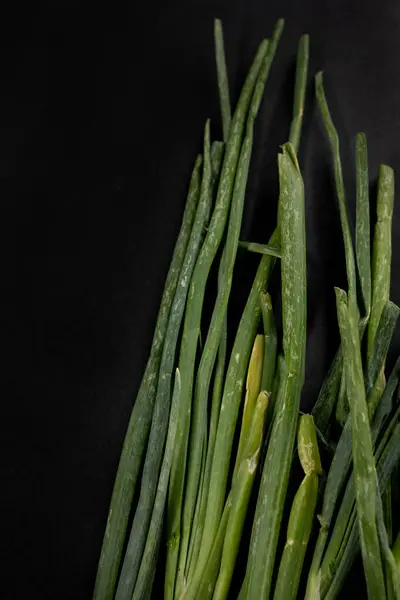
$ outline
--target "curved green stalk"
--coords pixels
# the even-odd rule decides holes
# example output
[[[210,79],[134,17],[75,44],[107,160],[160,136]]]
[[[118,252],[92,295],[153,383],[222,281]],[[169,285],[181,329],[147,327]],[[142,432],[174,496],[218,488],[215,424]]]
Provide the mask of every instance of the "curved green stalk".
[[[349,300],[355,307],[357,303],[356,290],[356,272],[354,251],[348,216],[348,211],[345,197],[345,193],[339,145],[339,138],[330,113],[325,94],[323,84],[323,75],[320,71],[316,76],[315,80],[316,88],[316,96],[329,142],[333,160],[336,190],[339,206],[340,217],[345,251],[346,268],[349,294]],[[340,374],[340,378],[343,383],[340,387],[340,392],[337,410],[337,418],[342,425],[344,424],[346,412],[345,406],[346,398],[346,394],[344,384],[344,379]],[[336,398],[329,396],[329,406],[324,409],[325,414],[331,414],[336,403]],[[336,383],[338,375],[339,364],[337,361],[334,368],[335,372],[334,382]],[[319,422],[319,418],[316,419],[317,425],[324,435],[327,433],[321,429]],[[319,408],[314,410],[314,415],[319,412]]]
[[[339,145],[339,138],[330,113],[325,94],[323,84],[323,75],[320,71],[316,76],[316,95],[330,146],[334,165],[334,171],[336,190],[339,206],[340,217],[345,251],[346,268],[348,285],[348,290],[349,301],[357,307],[356,284],[356,271],[353,245],[348,216],[348,210],[345,197],[345,193]],[[338,404],[336,412],[339,423],[343,426],[346,419],[346,401],[345,378],[341,376],[341,383]]]
[[[200,173],[202,159],[199,155],[196,160],[191,178],[187,200],[180,231],[176,243],[161,302],[150,353],[143,378],[133,407],[122,450],[113,490],[93,595],[93,600],[112,600],[120,563],[132,501],[150,428],[157,387],[159,366],[171,308],[190,235],[199,199],[201,178]]]
[[[145,543],[155,496],[167,429],[171,398],[171,379],[174,363],[177,342],[185,306],[190,281],[201,243],[203,234],[204,222],[211,199],[210,187],[211,183],[211,172],[209,159],[210,145],[210,133],[209,122],[206,123],[204,138],[204,166],[199,205],[197,210],[194,224],[192,229],[171,310],[161,359],[158,384],[151,428],[142,477],[140,495],[133,522],[116,593],[115,600],[131,600],[134,587]]]
[[[339,140],[337,132],[333,122],[326,99],[323,84],[323,75],[320,71],[316,76],[315,80],[316,88],[316,96],[328,138],[331,150],[334,166],[334,172],[337,196],[339,204],[339,208],[345,252],[349,302],[356,304],[356,274],[354,252],[352,239],[348,217],[348,211],[346,202],[339,146]]]

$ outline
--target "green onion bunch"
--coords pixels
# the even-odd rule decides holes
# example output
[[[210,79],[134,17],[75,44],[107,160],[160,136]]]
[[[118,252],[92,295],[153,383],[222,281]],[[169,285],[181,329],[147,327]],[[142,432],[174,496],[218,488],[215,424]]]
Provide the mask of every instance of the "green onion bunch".
[[[300,407],[305,375],[307,307],[305,192],[298,156],[308,80],[309,38],[306,34],[299,40],[291,124],[278,154],[279,196],[277,217],[267,244],[240,240],[255,128],[263,96],[268,92],[268,79],[284,27],[283,19],[277,22],[269,39],[261,41],[233,111],[231,105],[221,21],[215,20],[214,36],[223,140],[212,140],[210,122],[205,122],[202,153],[195,159],[181,226],[164,289],[149,359],[129,422],[113,490],[92,600],[147,600],[153,597],[168,600],[223,600],[227,598],[293,600],[297,598],[333,600],[346,591],[347,577],[359,554],[369,600],[400,600],[399,464],[400,452],[400,358],[389,374],[385,362],[400,310],[390,299],[391,229],[394,201],[394,173],[386,164],[379,168],[375,226],[371,244],[369,179],[366,135],[359,133],[355,139],[356,225],[353,239],[342,173],[339,140],[324,91],[322,72],[315,75],[316,96],[331,153],[345,255],[347,291],[335,288],[341,342],[311,414],[301,414]],[[228,310],[238,251],[260,253],[259,263],[236,331],[232,332]],[[280,281],[280,300],[271,296],[270,280],[274,270]],[[214,304],[208,322],[204,313],[204,296],[212,289]],[[218,274],[216,290],[210,283],[213,271]],[[273,310],[281,304],[281,319]]]

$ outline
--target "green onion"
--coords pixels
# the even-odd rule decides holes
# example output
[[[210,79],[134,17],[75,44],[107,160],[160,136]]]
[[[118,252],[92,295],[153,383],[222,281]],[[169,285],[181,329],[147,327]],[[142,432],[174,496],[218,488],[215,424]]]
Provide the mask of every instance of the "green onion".
[[[322,594],[328,589],[334,575],[333,568],[338,557],[340,548],[344,543],[344,537],[349,524],[355,500],[354,485],[354,478],[353,473],[347,484],[346,488],[329,542],[321,566],[321,590]],[[373,444],[375,444],[393,408],[393,396],[399,382],[400,376],[400,358],[396,364],[390,376],[380,403],[375,414],[371,429]],[[377,461],[382,453],[385,442],[379,444],[375,454]]]
[[[393,210],[394,198],[394,174],[392,169],[385,165],[381,165],[379,170],[378,185],[377,212],[377,222],[375,226],[372,262],[372,301],[371,316],[368,329],[368,356],[370,355],[376,332],[384,305],[389,300],[390,284],[391,248],[391,234]]]
[[[290,144],[285,144],[278,160],[280,181],[279,222],[281,233],[282,261],[281,259],[283,334],[283,345],[288,374],[283,383],[283,401],[277,408],[265,461],[255,514],[246,574],[246,595],[247,599],[268,597],[271,587],[273,570],[284,501],[287,487],[296,432],[301,388],[304,381],[305,340],[306,328],[306,265],[305,242],[304,191],[303,183],[294,150]]]
[[[356,254],[357,264],[365,312],[365,319],[368,321],[371,309],[371,273],[370,256],[371,252],[370,245],[370,226],[369,203],[369,187],[368,164],[367,141],[364,133],[358,133],[356,137],[355,146],[356,168]]]
[[[205,459],[202,463],[200,479],[201,483],[197,495],[195,513],[191,532],[184,576],[186,580],[190,577],[192,571],[197,561],[200,547],[202,527],[204,521],[209,485],[212,461],[215,443],[216,433],[222,396],[226,362],[227,332],[227,314],[225,314],[220,336],[214,379],[208,440],[203,442]],[[219,94],[224,142],[228,139],[231,118],[231,110],[229,96],[229,88],[221,20],[215,20],[214,27],[214,35]],[[224,283],[225,259],[225,249],[220,260],[218,275],[218,290],[221,294]]]
[[[228,496],[214,542],[209,556],[206,565],[201,583],[200,583],[196,597],[196,600],[211,600],[218,575],[226,530],[231,509],[232,503],[231,496]]]
[[[324,550],[327,542],[329,530],[339,495],[345,482],[351,465],[352,431],[352,420],[348,418],[340,436],[327,478],[320,520],[321,525],[308,578],[306,598],[308,600],[315,597],[315,590],[319,580],[319,570]],[[397,316],[397,306],[388,303],[388,310],[384,312],[374,344],[373,359],[369,363],[365,378],[365,382],[370,418],[374,414],[376,407],[374,388],[371,382],[375,381],[377,376],[386,358],[387,349],[392,336]]]
[[[264,426],[269,396],[267,392],[261,392],[257,399],[253,410],[251,423],[242,453],[238,452],[240,459],[239,465],[233,481],[232,492],[232,505],[228,521],[224,542],[220,569],[213,598],[215,600],[224,600],[228,595],[237,557],[246,514],[259,460],[263,436]]]
[[[216,59],[217,73],[220,103],[220,107],[222,120],[223,138],[225,142],[228,140],[231,120],[231,110],[229,94],[229,88],[224,46],[222,22],[218,19],[215,19],[214,24],[215,53]]]
[[[247,123],[246,132],[241,151],[240,163],[235,181],[236,201],[232,206],[232,212],[229,225],[227,242],[225,247],[226,257],[226,278],[222,296],[217,298],[209,330],[208,341],[205,346],[197,375],[194,405],[194,414],[190,450],[187,489],[185,500],[185,513],[187,505],[187,529],[191,527],[194,497],[197,492],[199,472],[198,450],[199,442],[205,434],[205,420],[208,388],[213,364],[226,309],[231,285],[234,261],[236,255],[245,188],[248,172],[252,142],[254,122],[256,118],[275,51],[283,26],[283,21],[278,21],[267,51],[264,55],[251,102]],[[209,518],[210,495],[209,496],[200,554],[194,575],[185,596],[189,598],[197,588],[211,547],[215,536],[223,504],[218,503],[214,513],[218,518]],[[237,113],[237,108],[231,124],[227,149],[231,139],[239,143],[237,128],[234,126]],[[183,559],[180,563],[182,568],[186,559],[186,550],[183,545]],[[225,407],[222,401],[221,412]],[[212,474],[211,476],[210,489],[212,488]],[[227,251],[229,243],[229,255]]]
[[[303,36],[300,42],[297,60],[297,69],[293,113],[293,119],[290,134],[290,140],[293,144],[294,151],[297,152],[300,139],[307,76],[308,54],[308,49],[309,41],[308,36]],[[268,448],[271,435],[274,431],[275,422],[279,428],[279,422],[274,419],[285,401],[286,387],[286,383],[288,376],[288,368],[284,358],[279,356],[278,361],[278,367],[274,382],[275,389],[272,393],[272,405],[270,411],[271,418],[268,414],[268,435],[264,446]],[[243,583],[240,594],[240,600],[244,600],[247,594],[249,581],[248,576],[249,569],[247,569],[245,580]],[[278,241],[280,236],[279,224],[275,234]],[[272,547],[276,541],[272,539]],[[287,485],[284,483],[283,488]],[[251,557],[249,555],[249,563]],[[275,240],[273,245],[276,245]],[[269,422],[271,420],[271,427]]]
[[[354,253],[353,245],[348,217],[348,211],[346,202],[339,146],[339,140],[337,132],[333,122],[326,99],[323,84],[323,75],[320,71],[316,76],[315,80],[316,90],[316,96],[331,149],[333,159],[336,190],[338,199],[341,224],[345,251],[347,277],[349,292],[349,299],[351,303],[356,303],[356,275]]]
[[[319,476],[322,472],[322,470],[315,427],[312,415],[305,414],[300,417],[298,432],[298,454],[301,465],[306,476],[315,473]]]
[[[189,457],[184,509],[183,513],[184,533],[181,546],[180,569],[179,573],[183,573],[186,565],[188,544],[199,482],[201,457],[199,451],[203,440],[206,435],[207,407],[209,387],[220,338],[224,323],[233,276],[233,270],[237,249],[244,204],[245,193],[250,161],[253,137],[253,118],[250,117],[239,160],[233,191],[233,199],[225,249],[224,281],[218,293],[196,379],[194,402],[191,427]],[[235,131],[233,118],[231,132]]]
[[[253,341],[256,333],[261,311],[259,297],[267,282],[275,260],[269,256],[263,256],[261,260],[245,307],[239,324],[230,359],[226,376],[220,418],[218,425],[210,482],[210,489],[203,526],[202,537],[206,527],[208,528],[216,522],[217,531],[223,509],[233,440],[246,371]],[[203,570],[197,567],[196,571],[191,578],[194,582],[193,586],[196,590],[202,579]],[[271,243],[275,242],[277,235],[276,230],[271,237]],[[201,551],[204,552],[202,543]],[[205,552],[206,562],[208,557]]]
[[[341,383],[342,367],[342,355],[341,348],[339,348],[333,360],[327,375],[322,385],[316,402],[312,412],[316,426],[323,436],[328,435],[330,419],[336,404]]]
[[[370,357],[372,346],[382,311],[386,303],[389,299],[390,289],[392,242],[392,220],[394,200],[394,171],[386,165],[381,165],[379,170],[378,183],[377,212],[377,222],[375,226],[372,261],[372,305],[370,325],[368,331],[368,337],[367,356]],[[391,526],[391,486],[390,481],[383,497],[385,519],[390,536],[392,535]],[[374,396],[379,397],[384,389],[385,381],[383,369],[376,383]]]
[[[245,447],[247,444],[248,437],[251,431],[254,410],[257,402],[261,387],[261,380],[263,367],[264,345],[264,335],[258,334],[255,339],[249,365],[246,383],[245,403],[244,404],[241,428],[238,448],[234,470],[233,480],[236,479],[237,472],[241,464]]]
[[[199,203],[180,275],[179,282],[171,309],[161,360],[158,385],[150,434],[141,483],[141,489],[121,572],[117,588],[115,600],[131,600],[132,595],[145,543],[155,496],[164,447],[171,397],[171,377],[175,356],[176,347],[191,277],[198,254],[201,242],[205,219],[211,199],[210,187],[211,183],[210,150],[210,133],[209,122],[206,123],[204,138],[204,168]],[[183,378],[182,380],[182,395],[183,393]]]
[[[263,292],[260,297],[260,300],[264,331],[264,355],[261,385],[261,390],[272,393],[273,384],[275,375],[276,367],[277,335],[273,311],[271,298],[268,292]]]
[[[181,587],[186,565],[188,546],[198,489],[201,463],[202,441],[204,435],[205,417],[204,409],[213,367],[223,326],[232,277],[233,265],[235,259],[250,157],[252,132],[248,131],[242,152],[240,152],[242,135],[248,108],[268,44],[264,42],[260,47],[245,83],[232,120],[223,163],[215,208],[208,232],[193,275],[190,298],[193,307],[186,317],[190,327],[185,345],[181,347],[181,356],[187,366],[181,369],[183,406],[182,407],[182,424],[178,427],[185,442],[178,450],[177,458],[183,466],[174,469],[178,480],[177,491],[171,499],[169,537],[180,540],[178,576],[178,593]],[[232,194],[236,197],[232,209],[228,234],[229,242],[229,250],[226,254],[225,282],[218,297],[203,352],[196,379],[193,416],[190,407],[197,333],[200,326],[201,310],[206,281],[209,271],[223,235]],[[190,421],[191,425],[190,442],[182,521],[182,539],[179,534],[182,507],[183,479],[185,471],[186,449]],[[172,581],[176,563],[176,558],[167,569]],[[239,177],[235,175],[240,160]]]
[[[266,244],[262,244],[253,242],[248,242],[240,241],[239,246],[251,252],[259,253],[260,254],[269,255],[277,258],[281,258],[281,250],[279,246],[274,246]]]
[[[382,311],[378,328],[375,337],[369,360],[367,366],[366,387],[368,404],[370,413],[374,412],[376,407],[380,400],[382,393],[382,379],[388,350],[400,312],[400,308],[389,300],[385,305]],[[384,386],[384,378],[383,380],[383,388]]]
[[[391,549],[390,546],[388,534],[385,526],[383,506],[378,481],[376,479],[376,496],[377,518],[377,525],[378,533],[383,560],[385,561],[385,570],[386,588],[389,600],[400,600],[400,573],[397,567],[396,561]]]
[[[200,549],[201,537],[204,523],[210,480],[212,461],[214,450],[224,382],[226,357],[227,335],[227,318],[225,317],[218,350],[217,361],[214,378],[209,432],[207,444],[204,442],[206,449],[206,458],[202,472],[202,483],[198,495],[196,503],[196,509],[198,512],[198,518],[193,524],[190,540],[189,547],[187,566],[185,573],[186,580],[190,579],[196,564]],[[224,252],[220,262],[218,277],[218,284],[220,288],[223,284]]]
[[[132,598],[134,600],[145,599],[147,594],[152,587],[154,573],[156,565],[162,532],[164,512],[169,478],[177,427],[181,389],[181,382],[179,369],[176,370],[174,389],[169,420],[168,431],[163,460],[149,530],[137,579]]]
[[[305,94],[308,74],[309,50],[309,35],[304,35],[300,38],[297,55],[296,76],[293,109],[293,113],[290,130],[289,141],[297,154],[300,140],[304,109]]]
[[[346,373],[346,385],[348,389],[352,427],[353,460],[354,464],[356,502],[364,571],[367,583],[368,592],[371,598],[386,598],[386,593],[376,523],[375,481],[376,475],[371,434],[363,378],[358,325],[358,316],[355,307],[347,299],[345,292],[336,288],[339,327],[343,346],[344,360],[344,369]]]
[[[323,76],[321,72],[316,75],[315,80],[316,94],[318,103],[331,149],[333,161],[335,178],[336,192],[339,203],[339,209],[345,253],[346,262],[347,282],[349,289],[349,300],[356,305],[356,272],[354,256],[353,242],[352,241],[345,194],[339,145],[339,137],[332,119],[326,99],[323,83]],[[336,412],[339,423],[343,426],[347,416],[346,405],[345,377],[341,372],[341,382],[339,390],[339,395]],[[329,398],[329,409],[334,403],[333,398]],[[358,181],[362,176],[359,168],[357,177]],[[340,368],[338,360],[335,364],[336,368]],[[360,164],[360,160],[356,160],[357,168]],[[317,426],[320,427],[319,422],[317,418]],[[360,150],[360,144],[356,147]],[[357,215],[360,216],[360,210]]]
[[[318,476],[322,471],[314,422],[312,415],[302,415],[299,422],[298,439],[298,453],[305,476],[297,492],[293,502],[288,523],[286,543],[283,551],[278,573],[274,596],[274,600],[295,600],[297,596],[299,583],[306,551],[312,528],[318,493]]]
[[[316,95],[321,114],[330,145],[333,160],[336,191],[339,205],[339,209],[345,252],[346,268],[350,302],[356,304],[356,271],[353,245],[350,228],[343,178],[338,135],[331,116],[327,102],[323,85],[323,75],[320,71],[316,76],[315,80],[316,88]],[[340,424],[344,424],[346,413],[344,405],[346,395],[344,383],[344,376],[341,374],[340,378],[342,383],[339,389],[338,412],[338,417]],[[334,403],[333,398],[329,396],[329,409]],[[326,433],[320,426],[319,421],[319,417],[316,420],[318,426],[325,435]],[[335,384],[338,376],[335,372],[333,379]],[[335,361],[335,368],[339,368],[339,361]],[[320,409],[315,409],[314,414]],[[324,409],[328,412],[328,408]]]
[[[348,527],[350,533],[345,544],[343,544],[334,571],[334,576],[331,584],[325,596],[323,596],[325,600],[334,600],[338,595],[343,585],[343,583],[359,550],[359,530],[356,521],[356,511],[354,511]],[[385,436],[389,438],[388,444],[383,439],[379,446],[384,450],[380,450],[381,456],[377,466],[379,485],[382,490],[385,487],[400,457],[400,424],[396,424],[393,432],[392,425],[388,427]],[[394,420],[399,419],[397,414]]]
[[[398,358],[389,377],[388,381],[375,413],[372,429],[373,436],[376,439],[381,429],[393,408],[393,396],[400,380],[400,358]],[[397,402],[399,402],[398,398]]]
[[[395,542],[392,548],[393,555],[396,561],[399,572],[400,574],[400,530],[395,541]]]
[[[114,486],[94,589],[93,600],[112,600],[113,596],[133,498],[150,428],[157,388],[158,374],[170,312],[192,228],[194,218],[199,199],[201,178],[200,173],[202,159],[199,155],[196,160],[191,178],[187,200],[180,231],[176,243],[161,302],[153,339],[150,355],[131,415],[122,450]]]

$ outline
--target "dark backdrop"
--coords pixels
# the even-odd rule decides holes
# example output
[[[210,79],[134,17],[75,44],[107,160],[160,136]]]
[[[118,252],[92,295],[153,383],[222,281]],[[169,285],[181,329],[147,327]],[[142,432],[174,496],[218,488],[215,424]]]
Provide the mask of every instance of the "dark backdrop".
[[[3,395],[1,496],[3,526],[0,543],[6,555],[2,563],[1,597],[5,600],[90,600],[116,467],[131,407],[147,359],[160,296],[179,225],[192,162],[200,147],[204,120],[211,116],[214,137],[221,135],[213,50],[213,16],[223,18],[232,95],[235,100],[257,45],[281,15],[287,22],[259,115],[242,234],[243,238],[266,242],[274,226],[277,190],[276,157],[279,145],[286,141],[291,108],[294,60],[298,38],[305,31],[311,35],[311,73],[325,69],[327,94],[339,130],[349,203],[353,206],[353,139],[359,129],[368,133],[371,185],[381,161],[400,168],[400,5],[396,0],[374,1],[187,1],[140,3],[83,9],[83,3],[54,2],[27,9],[14,5],[14,13],[1,17],[0,122],[0,150],[2,227],[5,249],[2,255],[3,312],[3,382],[12,384]],[[300,158],[307,196],[309,338],[304,406],[312,405],[338,341],[333,286],[346,284],[338,214],[332,184],[329,153],[315,105],[311,78]],[[230,317],[235,324],[254,273],[255,261],[240,254]],[[398,192],[395,207],[392,297],[400,303],[400,214]],[[400,349],[399,332],[391,350],[390,363]]]

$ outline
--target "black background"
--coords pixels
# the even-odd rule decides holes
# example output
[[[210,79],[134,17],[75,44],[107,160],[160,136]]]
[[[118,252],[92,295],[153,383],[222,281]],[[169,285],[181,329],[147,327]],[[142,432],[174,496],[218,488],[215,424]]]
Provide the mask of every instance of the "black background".
[[[258,121],[241,238],[265,242],[274,228],[277,191],[276,154],[286,140],[291,110],[295,51],[302,32],[311,34],[311,73],[324,68],[328,98],[339,131],[349,204],[354,213],[354,134],[361,129],[368,134],[372,190],[380,161],[400,168],[400,6],[397,0],[365,1],[187,1],[86,7],[74,2],[35,3],[35,9],[14,5],[14,13],[1,17],[0,102],[1,238],[6,241],[2,258],[3,316],[3,384],[13,384],[3,393],[1,498],[3,530],[0,543],[6,555],[2,562],[0,594],[4,600],[90,599],[118,459],[132,404],[149,351],[158,306],[181,216],[192,162],[200,148],[204,119],[211,117],[213,137],[221,136],[213,48],[213,16],[223,18],[232,97],[235,101],[257,45],[270,32],[277,17],[285,16],[286,26],[266,90]],[[311,76],[300,159],[306,185],[309,334],[304,406],[312,405],[338,341],[333,285],[346,285],[339,219],[332,184],[329,152],[313,97]],[[254,272],[255,260],[240,253],[230,316],[233,326],[239,314]],[[396,192],[393,240],[392,299],[399,304],[400,196]],[[400,351],[399,330],[389,356],[389,364]]]

